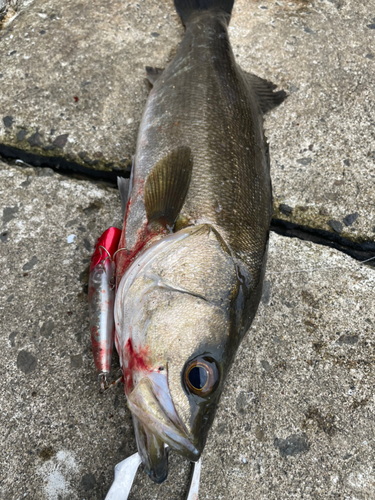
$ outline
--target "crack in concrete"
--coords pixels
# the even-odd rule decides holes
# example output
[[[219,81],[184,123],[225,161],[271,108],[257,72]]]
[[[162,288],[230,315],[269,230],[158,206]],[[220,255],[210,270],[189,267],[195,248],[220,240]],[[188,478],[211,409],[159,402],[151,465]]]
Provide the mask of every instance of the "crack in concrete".
[[[362,242],[355,242],[347,238],[341,236],[336,233],[302,225],[280,219],[273,218],[271,222],[271,231],[283,236],[297,238],[303,240],[330,247],[340,251],[359,261],[363,261],[375,257],[375,242],[370,240],[366,240]],[[375,267],[375,259],[367,263],[368,266]]]
[[[353,241],[348,238],[343,237],[336,233],[292,222],[277,218],[272,218],[270,230],[285,237],[297,238],[305,241],[309,241],[313,243],[330,247],[340,251],[357,260],[362,262],[375,257],[375,241],[365,240],[363,242]],[[91,181],[103,181],[111,183],[117,188],[117,177],[119,176],[127,178],[130,177],[131,166],[129,165],[123,170],[116,170],[116,167],[111,171],[90,169],[79,164],[61,157],[48,157],[27,152],[6,146],[0,144],[0,158],[7,160],[20,160],[32,168],[45,167],[50,168],[55,171],[70,178],[79,176],[79,178]],[[375,259],[365,264],[375,268]]]
[[[70,176],[74,174],[78,174],[90,180],[102,180],[111,182],[117,185],[117,176],[130,177],[131,162],[122,169],[115,167],[111,170],[102,170],[86,167],[72,160],[67,159],[61,156],[48,156],[40,155],[12,147],[0,143],[0,156],[5,160],[20,160],[32,167],[50,168],[59,173]]]

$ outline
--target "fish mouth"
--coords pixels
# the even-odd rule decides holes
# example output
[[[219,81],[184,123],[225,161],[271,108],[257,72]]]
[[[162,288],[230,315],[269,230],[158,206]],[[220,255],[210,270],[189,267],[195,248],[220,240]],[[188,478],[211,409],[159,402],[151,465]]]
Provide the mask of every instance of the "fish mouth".
[[[128,397],[127,404],[132,413],[138,450],[146,472],[154,482],[161,483],[166,479],[168,472],[168,446],[189,460],[194,462],[199,459],[200,453],[195,446],[184,425],[178,416],[173,404],[168,387],[166,374],[154,372],[140,380]]]

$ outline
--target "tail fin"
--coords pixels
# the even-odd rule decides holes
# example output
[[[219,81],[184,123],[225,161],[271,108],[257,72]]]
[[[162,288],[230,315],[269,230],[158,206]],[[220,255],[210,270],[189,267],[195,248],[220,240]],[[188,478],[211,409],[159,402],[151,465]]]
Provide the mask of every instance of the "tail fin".
[[[176,10],[185,26],[186,24],[192,14],[197,11],[202,10],[214,9],[222,11],[227,14],[229,22],[231,13],[235,0],[174,0]]]

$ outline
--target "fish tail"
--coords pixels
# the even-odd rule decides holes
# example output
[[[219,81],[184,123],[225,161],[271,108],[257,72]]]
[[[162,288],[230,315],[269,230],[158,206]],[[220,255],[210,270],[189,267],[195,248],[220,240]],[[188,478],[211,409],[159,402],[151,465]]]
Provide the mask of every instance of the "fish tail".
[[[230,17],[235,0],[174,0],[176,10],[185,26],[191,15],[196,11],[213,9],[224,12],[227,16],[229,22]]]

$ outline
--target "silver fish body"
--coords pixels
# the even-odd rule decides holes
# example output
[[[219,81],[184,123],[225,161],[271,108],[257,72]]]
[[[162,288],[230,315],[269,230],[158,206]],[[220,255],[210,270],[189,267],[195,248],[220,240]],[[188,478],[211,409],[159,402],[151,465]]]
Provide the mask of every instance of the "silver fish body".
[[[115,306],[116,346],[120,356],[129,408],[132,412],[139,452],[146,470],[154,481],[161,482],[167,475],[167,455],[165,444],[193,461],[200,458],[226,377],[241,339],[250,326],[259,304],[266,261],[269,226],[272,212],[271,185],[267,147],[263,132],[263,113],[283,101],[284,93],[273,93],[273,85],[253,75],[244,74],[236,62],[229,43],[227,25],[233,1],[176,0],[175,4],[186,26],[186,33],[174,59],[163,73],[150,72],[154,85],[149,96],[140,127],[132,176],[132,184],[120,245],[125,251],[117,254],[117,292]]]

